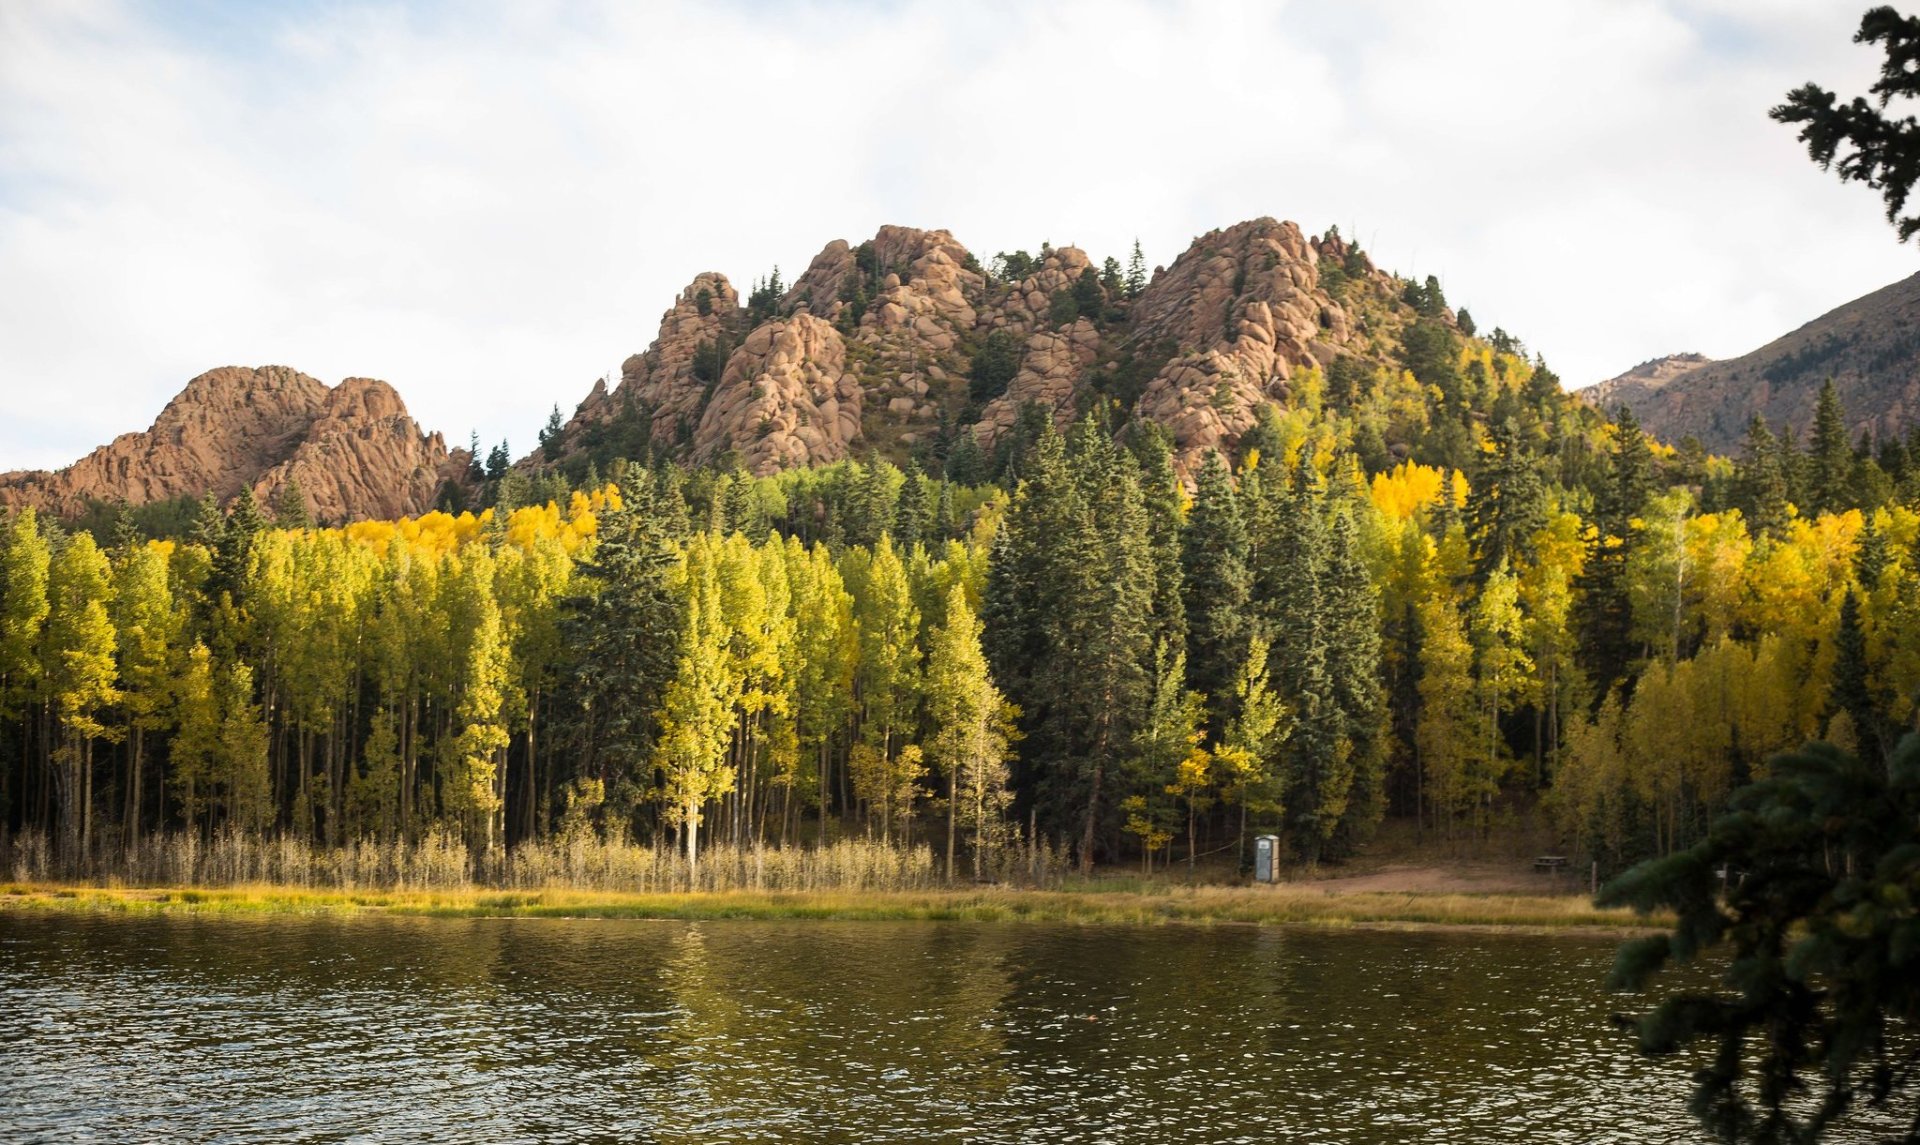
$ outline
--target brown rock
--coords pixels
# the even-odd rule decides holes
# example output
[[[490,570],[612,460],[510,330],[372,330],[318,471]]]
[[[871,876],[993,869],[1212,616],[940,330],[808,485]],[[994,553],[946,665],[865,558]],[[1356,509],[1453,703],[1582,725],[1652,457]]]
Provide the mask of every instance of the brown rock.
[[[1187,351],[1166,365],[1148,385],[1136,408],[1137,415],[1163,423],[1174,433],[1179,464],[1189,469],[1208,451],[1230,449],[1255,423],[1260,404],[1284,398],[1294,368],[1315,365],[1320,356],[1352,336],[1344,311],[1318,287],[1316,250],[1293,223],[1260,218],[1202,236],[1143,292],[1135,306],[1135,338],[1143,340],[1169,339]]]
[[[846,345],[838,330],[824,320],[803,312],[764,324],[753,331],[731,358],[694,435],[694,457],[705,462],[732,448],[751,472],[762,475],[793,466],[826,463],[844,458],[860,434],[864,395],[857,381],[846,372]]]
[[[290,475],[298,478],[317,517],[334,521],[416,514],[432,507],[449,454],[439,434],[423,435],[392,388],[383,382],[352,378],[331,390],[318,380],[283,366],[225,367],[198,376],[171,400],[147,432],[125,434],[63,470],[0,474],[0,505],[31,505],[68,518],[85,512],[91,501],[123,501],[132,505],[211,493],[223,502],[248,487],[271,498]]]

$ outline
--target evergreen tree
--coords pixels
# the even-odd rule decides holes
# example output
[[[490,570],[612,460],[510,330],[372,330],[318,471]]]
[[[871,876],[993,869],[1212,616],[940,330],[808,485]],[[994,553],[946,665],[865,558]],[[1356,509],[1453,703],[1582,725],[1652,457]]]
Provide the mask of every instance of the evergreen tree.
[[[990,477],[990,461],[980,447],[973,428],[969,427],[962,431],[947,460],[945,471],[947,479],[954,484],[969,487],[985,483]]]
[[[1609,985],[1639,991],[1670,963],[1701,962],[1718,978],[1713,989],[1694,985],[1669,995],[1637,1024],[1641,1049],[1649,1055],[1670,1056],[1706,1042],[1690,1107],[1716,1138],[1729,1142],[1813,1142],[1860,1105],[1879,1109],[1910,1130],[1920,1112],[1904,1031],[1920,1020],[1920,992],[1910,965],[1913,924],[1909,903],[1920,837],[1920,737],[1908,735],[1885,766],[1818,743],[1770,761],[1763,780],[1734,793],[1702,842],[1682,852],[1642,864],[1603,888],[1599,902],[1676,915],[1673,931],[1630,941],[1619,952]]]
[[[675,551],[652,508],[645,470],[630,470],[620,507],[600,514],[596,545],[578,567],[577,591],[564,602],[561,625],[565,645],[572,652],[566,668],[573,703],[560,729],[578,755],[580,775],[602,782],[604,789],[639,782],[655,743],[655,713],[681,654],[680,645],[690,623],[683,615],[683,593],[674,587]]]
[[[512,460],[508,442],[504,439],[490,450],[487,458],[485,476],[488,482],[498,482],[505,476],[512,466]]]
[[[1133,244],[1125,276],[1125,296],[1130,300],[1138,298],[1147,285],[1147,267],[1140,241],[1136,238]]]
[[[1249,620],[1250,575],[1248,568],[1248,538],[1230,475],[1218,453],[1210,453],[1200,469],[1195,499],[1182,536],[1181,571],[1187,629],[1189,685],[1206,697],[1214,730],[1223,729],[1235,714],[1230,686],[1244,659]]]
[[[313,521],[307,505],[306,497],[296,478],[290,475],[276,496],[274,507],[274,525],[281,529],[304,529],[313,527]]]
[[[927,502],[925,479],[916,466],[906,473],[897,503],[892,528],[894,540],[904,552],[910,552],[920,543],[927,529]]]
[[[1386,799],[1385,771],[1388,743],[1386,700],[1382,684],[1381,643],[1378,594],[1369,576],[1351,512],[1339,512],[1333,520],[1325,593],[1328,671],[1333,684],[1333,699],[1340,711],[1353,782],[1332,843],[1342,852],[1367,839],[1384,815]]]
[[[550,463],[558,461],[562,454],[565,442],[564,424],[559,407],[555,402],[546,423],[538,434],[538,441],[544,460]]]
[[[1152,604],[1152,641],[1156,648],[1164,644],[1173,654],[1185,655],[1188,629],[1182,561],[1185,492],[1174,469],[1169,435],[1158,426],[1148,426],[1139,434],[1135,448],[1140,459],[1141,485],[1148,526],[1148,543],[1155,575],[1155,588]]]
[[[1843,411],[1831,378],[1822,385],[1817,404],[1808,454],[1807,511],[1811,513],[1838,512],[1854,504],[1851,480],[1854,464],[1853,452],[1850,446]]]
[[[1828,698],[1829,711],[1848,715],[1858,741],[1860,757],[1869,760],[1884,759],[1881,746],[1883,737],[1881,707],[1873,698],[1867,638],[1862,622],[1860,598],[1850,587],[1842,600],[1834,640],[1835,658]]]
[[[1757,413],[1749,421],[1741,453],[1735,468],[1735,501],[1756,534],[1775,535],[1786,525],[1789,494],[1787,474],[1784,469],[1779,442]]]
[[[1476,575],[1483,580],[1499,565],[1529,556],[1532,537],[1545,522],[1545,489],[1534,462],[1525,449],[1515,420],[1507,419],[1490,433],[1490,444],[1470,482],[1467,510],[1468,535],[1474,547]]]

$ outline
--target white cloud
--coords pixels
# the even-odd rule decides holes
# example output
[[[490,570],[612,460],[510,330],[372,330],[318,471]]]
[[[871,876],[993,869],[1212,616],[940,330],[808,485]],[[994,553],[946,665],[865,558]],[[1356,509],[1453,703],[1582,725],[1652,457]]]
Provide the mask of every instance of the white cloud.
[[[675,291],[698,271],[717,268],[743,283],[778,262],[790,277],[831,237],[862,238],[884,222],[949,227],[981,254],[1049,240],[1122,256],[1137,234],[1154,262],[1169,262],[1195,234],[1262,213],[1356,231],[1387,267],[1444,277],[1450,297],[1540,348],[1571,383],[1592,381],[1662,352],[1741,353],[1833,306],[1912,272],[1870,192],[1819,172],[1765,109],[1807,78],[1854,91],[1870,80],[1874,54],[1848,43],[1859,5],[1696,0],[1268,5],[1195,3],[684,5],[221,8],[33,3],[0,5],[0,467],[62,465],[115,433],[142,427],[187,378],[214,365],[286,363],[326,379],[372,375],[395,382],[421,421],[462,442],[469,427],[525,450],[550,404],[570,409],[597,377],[646,344]]]

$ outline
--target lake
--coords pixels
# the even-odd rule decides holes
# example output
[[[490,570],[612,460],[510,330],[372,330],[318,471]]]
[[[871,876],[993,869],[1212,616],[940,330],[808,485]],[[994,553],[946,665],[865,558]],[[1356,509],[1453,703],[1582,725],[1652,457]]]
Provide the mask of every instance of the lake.
[[[1689,1142],[1702,1140],[1686,1116],[1684,1069],[1640,1060],[1606,1018],[1626,1000],[1600,990],[1615,942],[1601,937],[1252,927],[1131,928],[1004,924],[59,915],[0,912],[0,1138],[39,1141],[929,1141]]]

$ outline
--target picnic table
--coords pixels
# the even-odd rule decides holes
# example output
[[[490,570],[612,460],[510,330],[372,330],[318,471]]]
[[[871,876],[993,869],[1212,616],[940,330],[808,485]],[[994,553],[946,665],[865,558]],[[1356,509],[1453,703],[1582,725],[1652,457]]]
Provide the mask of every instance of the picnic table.
[[[1533,870],[1544,872],[1557,872],[1565,869],[1568,865],[1568,857],[1555,855],[1544,855],[1536,857],[1533,861]]]

